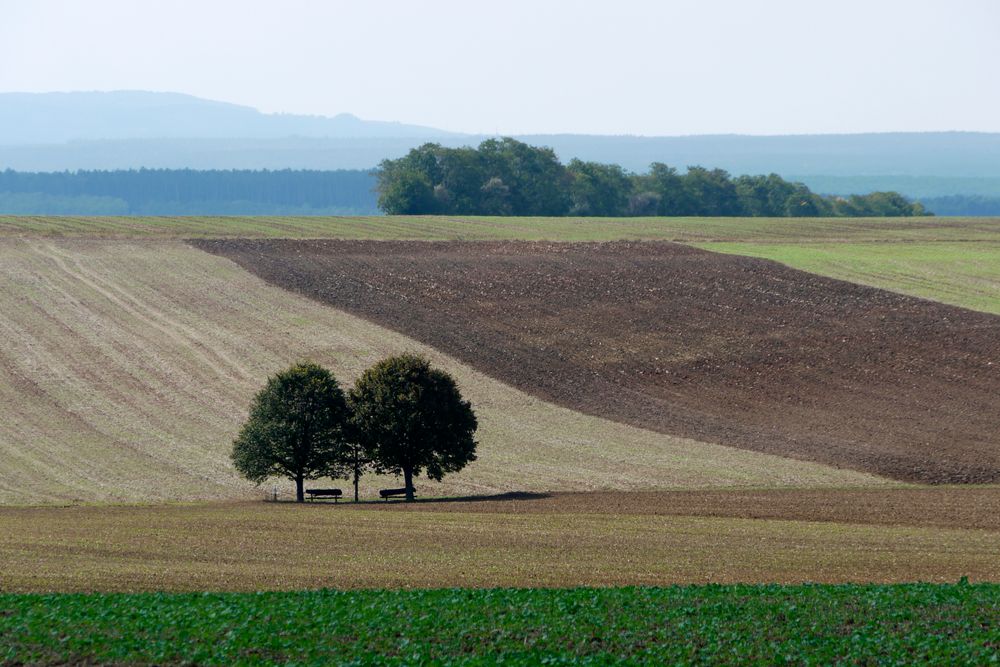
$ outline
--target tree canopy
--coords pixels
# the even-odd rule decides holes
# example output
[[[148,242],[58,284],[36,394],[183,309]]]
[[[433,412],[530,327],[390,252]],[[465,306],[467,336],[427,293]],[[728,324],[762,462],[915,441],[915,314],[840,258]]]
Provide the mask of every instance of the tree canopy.
[[[378,472],[404,475],[407,500],[413,500],[413,478],[423,472],[431,479],[440,481],[445,474],[460,470],[475,459],[477,421],[470,403],[463,399],[453,379],[445,372],[432,368],[427,360],[419,356],[405,354],[385,359],[367,370],[357,381],[349,396],[355,427],[373,465]]]
[[[251,406],[249,418],[234,442],[232,456],[236,469],[249,480],[258,483],[272,477],[284,477],[295,481],[297,502],[304,501],[303,480],[327,477],[335,478],[344,477],[350,464],[350,454],[347,442],[347,430],[349,426],[349,412],[344,394],[333,375],[326,368],[310,363],[299,363],[269,378],[265,386],[256,396]]]
[[[524,216],[607,216],[646,215],[675,216],[878,216],[928,215],[923,206],[891,191],[844,197],[819,196],[803,184],[786,181],[777,174],[733,177],[723,170],[690,165],[684,174],[662,163],[653,163],[646,174],[633,174],[617,165],[577,160],[563,166],[550,148],[534,147],[511,138],[485,140],[476,148],[448,148],[430,142],[397,159],[383,161],[377,174],[378,205],[387,214],[503,215]]]

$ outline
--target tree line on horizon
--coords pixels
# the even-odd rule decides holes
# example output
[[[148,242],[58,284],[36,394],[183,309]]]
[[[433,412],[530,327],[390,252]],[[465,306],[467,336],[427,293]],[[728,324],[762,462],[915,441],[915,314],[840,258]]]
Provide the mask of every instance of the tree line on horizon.
[[[50,172],[25,172],[0,169],[0,215],[378,215],[377,176],[372,170],[326,170],[294,169],[272,170],[240,169],[227,170],[163,169],[97,170]],[[990,194],[948,194],[930,176],[928,181],[914,181],[917,190],[936,187],[941,194],[925,194],[919,198],[924,207],[940,215],[1000,216],[1000,197]],[[645,185],[628,194],[631,215],[667,207],[653,205],[656,199],[677,191],[675,176],[683,179],[687,176],[657,163],[645,176]],[[730,177],[742,193],[755,190],[765,193],[756,200],[766,199],[767,207],[757,204],[748,210],[778,215],[782,206],[781,195],[809,190],[773,175],[766,177]],[[886,208],[901,210],[904,204],[894,192],[860,196],[813,195],[830,206],[852,215],[883,215]],[[884,178],[859,176],[855,178],[857,190],[864,191],[869,178],[878,187],[889,191]],[[588,179],[603,172],[601,163],[577,162],[581,165],[596,165]],[[833,188],[844,179],[834,178],[825,192],[849,192]],[[487,190],[495,189],[502,183],[509,188],[502,175]],[[454,209],[463,198],[452,196],[450,209]],[[718,171],[696,169],[696,176]],[[445,197],[447,186],[437,192]],[[439,212],[452,212],[439,207]],[[822,215],[838,215],[832,211]]]
[[[776,174],[731,176],[726,170],[691,166],[683,173],[661,162],[653,163],[645,174],[634,174],[617,165],[574,159],[564,166],[551,148],[532,146],[510,138],[484,140],[478,147],[449,148],[429,142],[394,160],[383,160],[377,172],[378,207],[387,214],[409,215],[416,214],[507,216],[587,216],[856,217],[932,216],[919,202],[912,202],[898,192],[881,192],[843,197],[817,195],[802,183],[790,182]]]

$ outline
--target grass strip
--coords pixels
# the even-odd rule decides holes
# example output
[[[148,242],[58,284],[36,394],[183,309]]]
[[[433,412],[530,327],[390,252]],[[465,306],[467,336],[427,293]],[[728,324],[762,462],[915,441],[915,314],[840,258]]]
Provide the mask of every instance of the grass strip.
[[[410,240],[538,240],[561,241],[660,240],[691,242],[770,242],[797,243],[837,242],[1000,241],[1000,218],[959,217],[949,218],[693,218],[619,218],[436,216],[360,216],[354,217],[270,216],[0,216],[0,237],[147,238],[316,238]]]

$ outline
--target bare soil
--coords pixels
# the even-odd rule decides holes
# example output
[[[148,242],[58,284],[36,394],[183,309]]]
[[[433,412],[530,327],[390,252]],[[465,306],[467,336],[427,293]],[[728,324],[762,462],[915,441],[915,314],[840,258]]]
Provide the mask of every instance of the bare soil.
[[[195,246],[227,257],[266,280],[409,335],[533,395],[581,411],[665,433],[870,472],[902,480],[927,483],[988,483],[1000,480],[1000,317],[976,312],[797,271],[769,261],[714,253],[667,242],[558,243],[536,242],[396,242],[254,240],[198,240]]]

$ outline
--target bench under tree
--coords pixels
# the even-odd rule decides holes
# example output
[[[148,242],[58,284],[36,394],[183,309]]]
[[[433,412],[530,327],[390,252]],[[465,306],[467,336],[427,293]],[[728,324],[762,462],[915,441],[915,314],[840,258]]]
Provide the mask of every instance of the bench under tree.
[[[407,488],[403,487],[404,488],[384,489],[380,490],[379,494],[381,498],[387,501],[392,497],[405,496],[407,492]],[[416,497],[416,489],[412,489],[413,496]]]
[[[312,501],[318,498],[333,498],[336,503],[343,495],[341,489],[337,488],[335,489],[306,489],[305,491],[309,496],[309,500]]]

